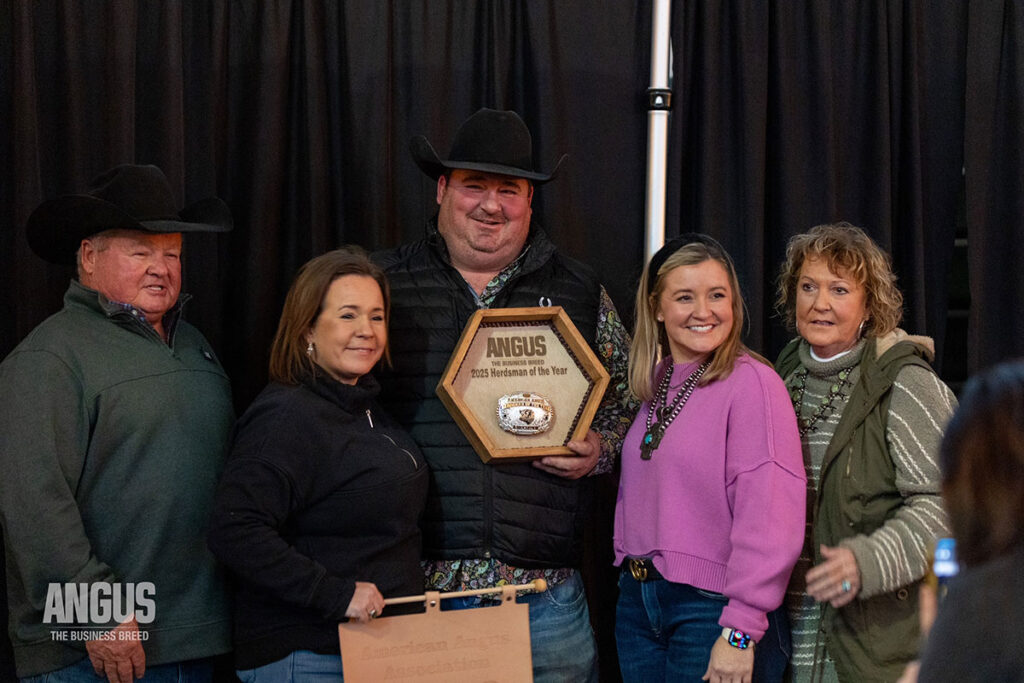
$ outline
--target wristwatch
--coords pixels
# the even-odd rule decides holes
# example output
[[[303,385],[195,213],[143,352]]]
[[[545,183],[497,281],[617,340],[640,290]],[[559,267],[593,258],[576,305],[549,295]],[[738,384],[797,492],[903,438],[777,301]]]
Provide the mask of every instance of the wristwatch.
[[[722,632],[722,636],[730,646],[743,650],[749,648],[754,642],[751,636],[737,629],[725,627]]]

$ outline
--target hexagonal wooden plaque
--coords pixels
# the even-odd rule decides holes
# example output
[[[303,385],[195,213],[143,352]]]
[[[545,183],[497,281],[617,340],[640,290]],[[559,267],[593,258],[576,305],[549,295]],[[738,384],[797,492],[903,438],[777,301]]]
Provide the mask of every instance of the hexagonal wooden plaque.
[[[511,462],[573,453],[565,444],[585,437],[609,382],[609,375],[561,307],[481,309],[471,317],[436,389],[437,394],[483,461]],[[545,432],[530,434],[513,433],[501,427],[498,416],[499,399],[520,403],[524,400],[553,407],[551,411],[541,407],[537,414],[551,412],[549,426]],[[530,420],[534,411],[526,410]]]

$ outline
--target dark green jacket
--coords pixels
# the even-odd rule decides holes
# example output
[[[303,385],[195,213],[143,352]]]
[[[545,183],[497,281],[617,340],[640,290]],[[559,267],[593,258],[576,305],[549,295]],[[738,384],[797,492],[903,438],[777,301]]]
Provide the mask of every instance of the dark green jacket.
[[[886,425],[892,387],[900,371],[909,364],[929,368],[930,349],[904,336],[884,340],[868,339],[860,363],[860,378],[849,398],[821,466],[817,502],[813,515],[815,564],[821,563],[820,545],[837,546],[843,539],[876,531],[903,503],[903,498],[895,483],[895,471],[886,440]],[[837,610],[826,604],[822,624],[825,630],[827,647],[841,681],[893,681],[900,676],[907,662],[916,657],[919,639],[917,587],[913,584],[892,592],[865,599],[857,599]],[[798,346],[800,339],[795,339],[786,346],[776,362],[776,369],[784,379],[799,368]]]
[[[11,638],[19,677],[33,676],[72,664],[86,657],[84,642],[58,639],[74,626],[110,629],[109,621],[63,623],[58,615],[47,621],[48,595],[53,584],[153,583],[155,609],[140,619],[147,666],[210,656],[230,650],[230,617],[223,577],[205,543],[205,532],[233,418],[229,381],[206,339],[173,310],[163,318],[171,343],[165,343],[152,327],[121,306],[109,302],[93,290],[72,281],[63,309],[36,327],[0,365],[0,514],[5,540]]]

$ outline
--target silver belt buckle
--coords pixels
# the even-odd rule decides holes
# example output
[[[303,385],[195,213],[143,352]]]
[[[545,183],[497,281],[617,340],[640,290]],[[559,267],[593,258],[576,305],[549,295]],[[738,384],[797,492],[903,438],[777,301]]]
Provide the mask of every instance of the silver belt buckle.
[[[499,426],[506,432],[519,435],[532,435],[544,433],[551,427],[555,412],[551,401],[545,397],[531,392],[522,392],[501,396],[497,401],[497,417]]]

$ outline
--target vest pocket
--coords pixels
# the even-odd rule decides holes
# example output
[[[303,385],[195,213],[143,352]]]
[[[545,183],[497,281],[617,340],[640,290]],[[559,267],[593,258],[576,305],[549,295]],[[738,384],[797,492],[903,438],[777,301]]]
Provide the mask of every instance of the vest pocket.
[[[865,645],[873,660],[879,664],[895,664],[909,661],[916,656],[919,641],[918,606],[918,583],[863,601],[867,628],[870,636]]]

